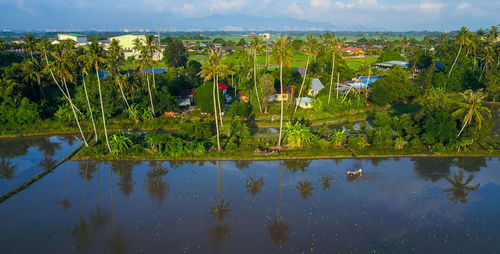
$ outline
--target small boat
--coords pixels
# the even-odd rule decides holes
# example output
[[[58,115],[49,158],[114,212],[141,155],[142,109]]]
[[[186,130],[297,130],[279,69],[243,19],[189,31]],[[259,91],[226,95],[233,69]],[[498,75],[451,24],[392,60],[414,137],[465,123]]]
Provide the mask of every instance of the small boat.
[[[362,176],[362,169],[358,169],[357,171],[350,171],[348,170],[347,172],[347,176],[353,177],[358,176]]]

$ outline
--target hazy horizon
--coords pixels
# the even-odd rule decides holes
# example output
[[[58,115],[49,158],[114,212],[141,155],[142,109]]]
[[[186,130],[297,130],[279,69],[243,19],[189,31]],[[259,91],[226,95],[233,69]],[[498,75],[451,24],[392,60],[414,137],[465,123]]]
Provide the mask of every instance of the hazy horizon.
[[[62,0],[0,0],[0,29],[32,31],[37,30],[74,30],[117,31],[125,29],[156,29],[158,23],[163,31],[261,31],[265,30],[284,31],[396,31],[454,31],[465,25],[471,30],[484,29],[500,23],[500,2],[492,2],[488,0],[415,0],[303,0],[299,1],[269,0],[193,0],[181,2],[170,0],[107,0],[103,1],[89,0],[77,0],[69,2]]]

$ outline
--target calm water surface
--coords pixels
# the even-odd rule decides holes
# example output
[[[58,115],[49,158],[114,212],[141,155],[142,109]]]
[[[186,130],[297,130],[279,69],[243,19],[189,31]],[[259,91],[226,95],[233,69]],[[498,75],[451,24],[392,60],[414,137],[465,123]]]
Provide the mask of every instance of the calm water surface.
[[[500,249],[500,163],[498,158],[403,158],[399,159],[365,159],[241,162],[118,162],[67,162],[41,180],[0,205],[0,253],[277,253],[497,253]],[[30,158],[43,158],[43,152],[33,145],[22,160],[13,155],[5,156],[18,165],[14,179],[19,174],[17,170],[29,167]],[[345,170],[363,168],[365,174],[359,179],[346,179]],[[62,139],[50,138],[51,142],[61,142],[61,149],[69,153],[72,146]],[[7,181],[2,179],[2,189]]]

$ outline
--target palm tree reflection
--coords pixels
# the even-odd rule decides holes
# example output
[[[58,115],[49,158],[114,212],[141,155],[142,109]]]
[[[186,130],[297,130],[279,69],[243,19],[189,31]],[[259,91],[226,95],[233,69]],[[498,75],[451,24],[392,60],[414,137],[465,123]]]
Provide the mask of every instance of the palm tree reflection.
[[[4,178],[8,180],[12,179],[14,176],[15,172],[17,169],[17,165],[13,164],[8,160],[5,160],[3,157],[0,162],[0,179]]]
[[[75,224],[71,229],[68,229],[68,232],[74,237],[77,242],[76,250],[77,249],[87,249],[91,242],[94,237],[94,233],[92,229],[92,227],[89,221],[87,221],[85,217],[81,215],[80,219],[80,223],[79,224]]]
[[[303,176],[303,180],[298,183],[295,187],[299,192],[302,198],[305,200],[312,196],[312,191],[314,190],[314,186],[313,185],[308,179]]]
[[[218,161],[218,166],[217,189],[216,203],[215,207],[209,207],[210,213],[216,220],[216,226],[210,226],[208,230],[209,234],[216,244],[216,246],[220,246],[224,241],[224,240],[228,239],[229,235],[234,229],[233,227],[223,223],[223,220],[226,218],[231,217],[230,213],[231,209],[229,207],[230,201],[226,202],[221,196],[221,178],[222,172],[221,163],[222,162]]]
[[[322,185],[324,190],[329,190],[330,187],[332,182],[334,182],[334,178],[328,174],[323,174],[320,179],[321,185]]]
[[[57,164],[57,161],[52,158],[45,156],[44,157],[44,158],[39,164],[45,172],[46,171],[53,169]]]
[[[44,153],[44,156],[49,157],[54,156],[56,151],[61,149],[61,147],[60,143],[56,142],[51,142],[49,138],[43,138],[39,144],[37,144],[38,148],[38,150]]]
[[[67,196],[67,187],[69,175],[69,172],[72,164],[72,160],[70,160],[68,168],[66,173],[64,189],[64,199],[62,200],[58,200],[55,202],[63,207],[63,210],[67,210],[67,209],[71,208],[72,204],[68,199]]]
[[[262,177],[258,177],[256,176],[255,167],[254,169],[254,176],[249,176],[249,179],[245,180],[246,183],[247,191],[248,192],[253,196],[254,196],[261,192],[264,185],[265,184],[263,179]]]
[[[459,202],[463,203],[467,203],[467,197],[469,193],[476,190],[480,187],[479,183],[474,186],[469,186],[470,182],[473,180],[474,176],[473,174],[470,174],[464,182],[464,172],[461,168],[458,173],[453,176],[453,179],[447,175],[446,180],[451,184],[450,188],[445,190],[447,196],[448,196],[449,200],[455,203]]]
[[[151,198],[156,200],[159,203],[161,203],[169,192],[169,184],[165,181],[164,176],[168,174],[169,171],[162,166],[160,162],[160,164],[152,160],[150,163],[151,170],[147,174],[146,184],[145,186],[149,193]]]
[[[277,218],[273,220],[271,224],[267,226],[268,232],[269,237],[273,240],[272,241],[278,244],[281,244],[285,242],[289,239],[290,227],[287,222],[283,220],[283,219],[280,215],[281,202],[282,196],[282,173],[281,162],[279,162],[280,175],[279,190],[279,199],[277,211]]]
[[[111,167],[113,172],[114,172],[118,175],[119,179],[118,185],[121,191],[125,196],[129,196],[133,191],[134,183],[132,175],[133,169],[135,165],[139,164],[139,163],[131,161],[112,161],[110,167]]]

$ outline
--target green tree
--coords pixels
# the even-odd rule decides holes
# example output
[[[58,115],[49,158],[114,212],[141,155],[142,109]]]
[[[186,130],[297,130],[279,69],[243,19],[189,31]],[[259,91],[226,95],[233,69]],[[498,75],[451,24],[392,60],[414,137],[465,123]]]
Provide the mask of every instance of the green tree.
[[[255,92],[260,113],[262,113],[262,109],[258,92],[257,83],[257,54],[262,50],[263,44],[262,40],[257,36],[252,36],[249,46],[249,49],[253,56],[253,68],[254,84]]]
[[[462,27],[460,31],[456,36],[455,38],[455,42],[460,46],[459,50],[451,67],[448,73],[448,77],[450,77],[451,74],[458,59],[460,55],[464,45],[466,44],[466,40],[469,32],[468,32],[467,28],[463,27]]]
[[[409,82],[409,74],[400,67],[395,66],[387,75],[384,79],[379,79],[373,83],[370,87],[369,92],[369,99],[375,104],[380,106],[384,106],[390,103],[395,102],[405,101],[412,98],[417,97],[419,90],[417,86],[414,82]]]
[[[33,51],[35,50],[35,46],[37,41],[36,37],[31,33],[26,33],[24,37],[24,41],[23,45],[22,45],[24,49],[28,50],[28,51],[30,54],[32,61],[33,59]]]
[[[169,66],[177,68],[181,67],[185,67],[188,61],[188,53],[181,40],[175,39],[169,43],[163,52],[165,62]]]
[[[87,72],[95,71],[96,76],[98,85],[99,97],[104,130],[105,138],[108,149],[111,154],[112,151],[109,143],[108,136],[106,126],[106,115],[104,109],[102,98],[101,84],[99,74],[99,68],[101,68],[105,62],[105,53],[102,47],[99,43],[96,37],[94,37],[91,42],[89,49],[85,54],[79,57],[79,59],[84,65],[84,70]]]
[[[139,67],[139,68],[144,74],[146,78],[149,97],[151,105],[151,109],[153,116],[155,113],[154,106],[153,102],[151,89],[149,79],[149,73],[148,68],[152,68],[152,55],[150,51],[148,49],[142,42],[143,41],[136,39],[138,40],[134,41],[134,46],[135,50],[139,51],[139,58],[137,59]]]
[[[274,86],[274,78],[272,75],[268,74],[264,74],[260,79],[260,85],[262,96],[262,102],[264,110],[264,113],[268,113],[269,106],[271,105],[271,98],[275,93],[276,92]]]
[[[280,36],[274,45],[271,55],[275,63],[280,65],[280,94],[283,94],[283,66],[290,66],[293,57],[293,53],[291,50],[290,43],[287,36],[282,37]],[[282,134],[283,124],[283,100],[281,100],[280,121],[280,129],[278,142],[277,147],[281,147]]]
[[[119,87],[122,96],[127,108],[130,108],[122,87],[122,82],[126,82],[123,77],[120,73],[120,67],[125,63],[125,58],[123,50],[119,44],[119,41],[115,39],[112,39],[109,47],[107,56],[105,60],[106,68],[109,73],[109,75],[114,84]]]
[[[315,137],[313,133],[311,133],[309,129],[303,125],[298,122],[294,124],[287,122],[286,127],[284,131],[285,135],[284,137],[285,137],[289,146],[293,148],[300,148],[304,145],[308,145],[312,143],[314,141]]]
[[[316,58],[316,57],[319,52],[319,45],[318,41],[316,37],[312,35],[310,35],[309,37],[308,35],[306,42],[305,41],[304,51],[307,56],[307,60],[306,64],[305,71],[300,89],[297,97],[299,98],[299,102],[298,104],[297,102],[295,107],[294,112],[296,112],[300,103],[302,91],[306,80],[309,63],[311,57]]]
[[[462,126],[460,131],[456,137],[460,136],[464,129],[474,121],[477,125],[477,126],[480,131],[482,124],[485,120],[483,114],[486,114],[490,119],[492,118],[491,111],[487,107],[483,106],[483,101],[486,96],[481,90],[474,92],[472,90],[468,90],[463,93],[461,93],[463,101],[457,103],[459,107],[452,115],[455,117],[462,117]]]
[[[347,138],[346,134],[344,129],[335,129],[330,137],[330,141],[336,146],[341,146],[346,142]]]

